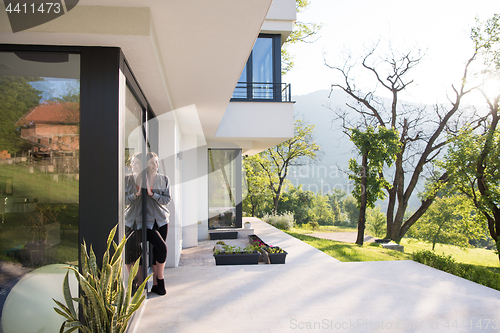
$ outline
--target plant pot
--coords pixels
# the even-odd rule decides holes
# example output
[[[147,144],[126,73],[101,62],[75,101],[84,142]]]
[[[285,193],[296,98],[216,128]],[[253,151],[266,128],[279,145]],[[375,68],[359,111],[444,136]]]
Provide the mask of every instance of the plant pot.
[[[254,253],[229,254],[220,254],[214,255],[215,260],[217,265],[251,265],[258,264],[260,253],[256,252]]]
[[[256,241],[259,241],[257,242],[261,243],[265,244],[265,246],[270,246],[264,242],[256,235],[250,235],[248,236],[250,244],[254,245],[252,244]]]
[[[251,227],[251,223],[249,222],[245,222],[244,225],[244,229],[250,229]]]
[[[209,232],[210,240],[233,239],[237,239],[238,237],[238,232],[236,231],[231,231],[227,232]]]
[[[270,264],[285,264],[285,263],[287,252],[283,250],[283,253],[270,253],[266,251],[266,248],[263,248],[262,251],[264,258],[264,262]]]

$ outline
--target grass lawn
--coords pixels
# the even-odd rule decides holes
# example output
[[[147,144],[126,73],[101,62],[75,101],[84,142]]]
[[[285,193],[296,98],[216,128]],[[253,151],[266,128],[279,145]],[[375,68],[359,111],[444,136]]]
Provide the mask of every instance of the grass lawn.
[[[377,244],[367,243],[362,247],[353,243],[348,243],[340,242],[308,236],[303,234],[313,232],[309,229],[295,227],[286,232],[292,236],[297,238],[313,246],[339,260],[343,262],[366,261],[405,260],[412,260],[412,253],[421,250],[431,250],[432,245],[421,241],[407,239],[403,239],[401,243],[405,248],[405,253],[386,249]],[[434,253],[447,256],[451,255],[457,262],[486,267],[496,273],[500,273],[500,266],[498,258],[494,251],[477,248],[462,249],[456,246],[437,244]],[[356,229],[350,228],[342,228],[338,230],[339,227],[323,226],[314,232],[327,232],[331,228],[333,232],[348,231],[356,231]]]
[[[304,234],[316,232],[357,232],[357,228],[350,227],[332,226],[320,226],[315,230],[314,230],[307,225],[303,224],[305,225],[297,225],[293,227],[290,231],[298,234]]]
[[[353,243],[338,242],[330,240],[317,238],[292,231],[287,231],[288,234],[305,242],[311,245],[337,259],[343,262],[377,261],[400,260],[411,260],[411,254],[386,249],[377,244],[371,243],[366,243],[363,247]]]

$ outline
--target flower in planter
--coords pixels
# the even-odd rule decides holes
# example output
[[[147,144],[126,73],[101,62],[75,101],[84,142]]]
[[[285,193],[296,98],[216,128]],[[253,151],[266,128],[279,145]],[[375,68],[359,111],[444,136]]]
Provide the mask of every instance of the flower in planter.
[[[264,249],[269,253],[284,253],[286,252],[282,249],[283,248],[270,246]]]

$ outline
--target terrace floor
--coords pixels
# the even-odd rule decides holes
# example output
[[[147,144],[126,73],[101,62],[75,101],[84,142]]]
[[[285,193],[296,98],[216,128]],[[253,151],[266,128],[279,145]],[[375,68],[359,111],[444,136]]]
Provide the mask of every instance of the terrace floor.
[[[500,332],[500,292],[412,261],[359,262],[343,263],[267,224],[255,218],[244,218],[251,221],[256,234],[266,243],[284,248],[288,253],[285,265],[215,266],[211,250],[216,241],[202,241],[198,247],[183,250],[179,267],[165,269],[167,296],[150,295],[141,310],[140,316],[131,332],[208,333],[305,332]]]

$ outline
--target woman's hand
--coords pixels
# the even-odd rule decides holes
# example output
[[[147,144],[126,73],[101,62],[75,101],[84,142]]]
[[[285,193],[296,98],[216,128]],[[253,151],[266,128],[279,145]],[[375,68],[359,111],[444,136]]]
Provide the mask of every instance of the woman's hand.
[[[142,177],[139,176],[137,179],[136,183],[137,187],[137,189],[138,189],[136,193],[134,193],[136,197],[140,197],[142,193],[141,187],[142,183]]]
[[[149,180],[149,178],[147,178],[147,192],[150,197],[152,197],[154,193],[152,191],[152,187],[150,187]]]

